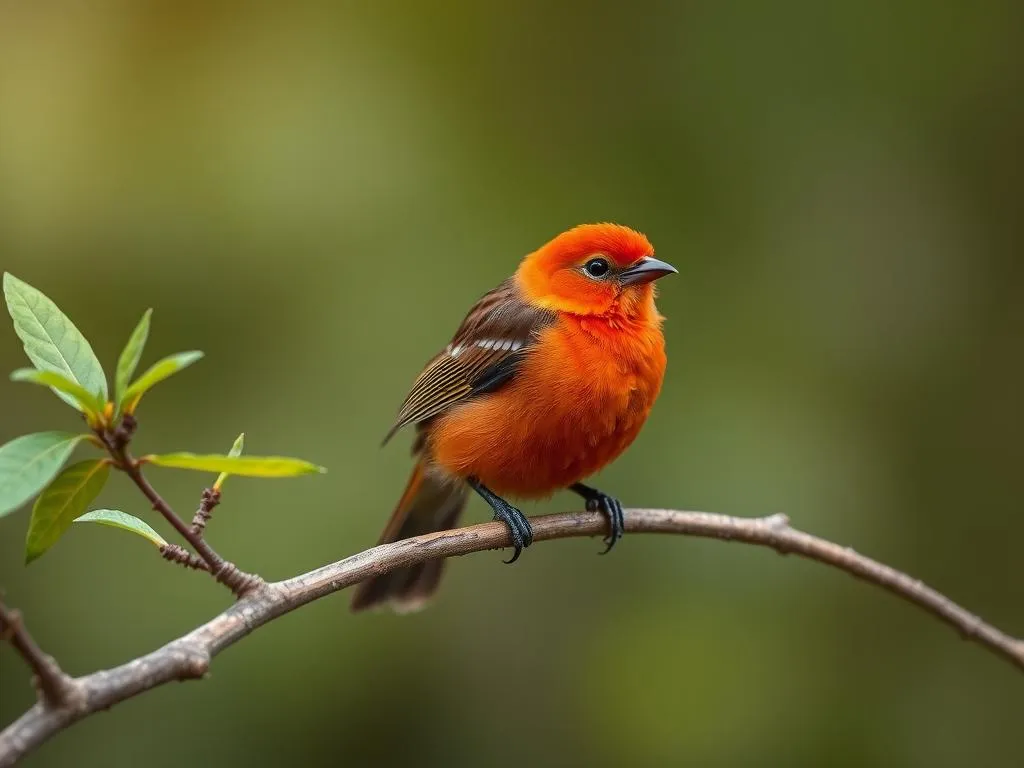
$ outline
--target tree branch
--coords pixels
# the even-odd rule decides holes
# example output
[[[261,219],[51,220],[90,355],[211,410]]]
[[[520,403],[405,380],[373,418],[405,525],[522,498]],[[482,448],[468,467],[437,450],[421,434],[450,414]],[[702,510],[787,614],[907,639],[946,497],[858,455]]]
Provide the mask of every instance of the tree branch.
[[[200,678],[206,674],[212,657],[266,623],[301,606],[382,573],[432,559],[510,546],[508,531],[504,524],[491,522],[382,545],[284,581],[261,585],[204,625],[153,652],[118,667],[67,681],[74,691],[58,709],[37,704],[0,734],[0,767],[9,765],[76,721],[168,682]],[[748,543],[822,562],[887,590],[924,609],[957,630],[966,639],[974,640],[1024,671],[1024,640],[1011,637],[910,576],[834,543],[791,528],[783,515],[752,519],[697,512],[645,509],[626,510],[625,530],[632,533],[671,533]],[[535,541],[605,534],[606,520],[597,512],[576,512],[532,518]]]
[[[10,643],[33,672],[33,681],[38,691],[43,708],[50,710],[64,706],[73,702],[74,687],[71,678],[62,671],[55,659],[42,651],[25,627],[22,617],[18,611],[9,609],[0,601],[0,638]]]

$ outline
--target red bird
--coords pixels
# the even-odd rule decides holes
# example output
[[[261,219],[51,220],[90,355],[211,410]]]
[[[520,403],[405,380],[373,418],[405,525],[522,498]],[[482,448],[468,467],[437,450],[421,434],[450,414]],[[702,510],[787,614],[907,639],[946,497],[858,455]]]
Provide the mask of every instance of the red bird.
[[[403,427],[414,423],[418,433],[412,450],[419,460],[379,543],[385,543],[456,526],[471,488],[494,509],[494,518],[507,524],[515,550],[511,563],[532,543],[532,528],[526,516],[503,497],[539,498],[567,488],[584,497],[588,509],[601,510],[609,522],[605,553],[623,536],[623,512],[619,500],[580,482],[618,457],[636,438],[660,390],[666,364],[661,315],[656,311],[654,280],[678,270],[653,256],[653,248],[644,235],[617,224],[591,224],[571,228],[524,258],[515,274],[475,303],[450,343],[427,364],[413,385],[385,441]],[[351,606],[356,611],[390,601],[398,611],[420,608],[438,588],[444,562],[443,558],[392,571],[360,584]]]

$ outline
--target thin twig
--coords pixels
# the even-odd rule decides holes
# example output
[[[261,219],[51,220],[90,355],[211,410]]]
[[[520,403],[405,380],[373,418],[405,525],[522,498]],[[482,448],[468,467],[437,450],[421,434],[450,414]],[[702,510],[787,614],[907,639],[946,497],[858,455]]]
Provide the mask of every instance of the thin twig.
[[[193,533],[202,538],[204,534],[206,526],[212,517],[213,510],[220,504],[221,494],[220,490],[216,488],[207,488],[202,491],[200,504],[194,515],[191,526]]]
[[[124,414],[115,429],[97,428],[94,433],[109,453],[116,467],[127,475],[143,493],[153,506],[198,553],[198,557],[173,545],[162,549],[161,553],[166,559],[193,568],[210,572],[218,582],[228,587],[236,597],[240,597],[262,586],[265,582],[258,575],[247,573],[223,558],[208,544],[203,540],[203,528],[213,508],[219,501],[219,491],[204,492],[201,506],[191,526],[186,524],[152,486],[142,472],[141,463],[130,454],[128,447],[138,427],[138,423],[132,414]],[[205,506],[205,517],[196,525]]]
[[[206,563],[212,572],[217,572],[226,561],[218,554],[176,514],[169,504],[163,499],[144,475],[140,465],[127,451],[123,451],[121,457],[123,470],[152,504],[154,510],[159,512],[189,544]]]
[[[72,681],[86,693],[81,705],[53,710],[37,705],[0,733],[0,768],[6,767],[76,721],[165,683],[204,677],[212,657],[261,626],[301,606],[385,572],[433,559],[510,546],[508,531],[503,524],[494,522],[426,535],[376,547],[288,580],[262,585],[201,627],[153,652],[111,670],[97,672]],[[887,590],[933,614],[956,630],[1024,670],[1024,641],[1009,636],[910,576],[834,543],[791,528],[783,515],[751,519],[697,512],[645,509],[626,510],[625,525],[626,532],[671,533],[748,543],[811,559],[834,567]],[[535,541],[604,534],[607,524],[597,512],[578,512],[532,518]]]
[[[75,687],[74,681],[62,671],[54,658],[42,651],[26,628],[22,616],[18,611],[9,609],[0,601],[0,638],[10,643],[21,656],[33,673],[36,686],[39,692],[43,708],[48,711],[65,705],[74,697]]]
[[[209,567],[206,562],[196,555],[190,552],[183,547],[175,544],[165,544],[159,547],[160,554],[165,559],[171,562],[177,563],[187,568],[209,572]]]
[[[151,503],[189,544],[206,564],[207,568],[219,582],[225,584],[236,596],[240,597],[260,587],[264,582],[259,576],[242,571],[216,553],[206,541],[179,517],[165,500],[159,494],[143,474],[140,463],[132,457],[125,447],[121,447],[114,456],[120,467],[142,492]]]

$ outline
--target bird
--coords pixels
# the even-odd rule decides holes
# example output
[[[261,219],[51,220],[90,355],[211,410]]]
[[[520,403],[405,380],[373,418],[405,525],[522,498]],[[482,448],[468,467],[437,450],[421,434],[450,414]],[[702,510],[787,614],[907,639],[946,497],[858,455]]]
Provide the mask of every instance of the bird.
[[[581,482],[617,458],[635,440],[660,392],[666,367],[663,319],[655,306],[655,281],[678,270],[657,258],[645,234],[615,223],[581,224],[561,233],[522,259],[513,275],[476,301],[448,344],[428,362],[412,385],[384,442],[406,426],[415,427],[413,472],[378,542],[382,544],[455,527],[472,491],[483,498],[508,529],[514,552],[508,563],[515,562],[534,539],[530,520],[507,499],[543,499],[564,488],[582,496],[588,510],[601,512],[609,524],[603,555],[624,536],[624,512],[618,499]],[[422,609],[438,589],[445,562],[440,558],[388,571],[360,584],[351,601],[353,612],[388,604],[396,613]]]

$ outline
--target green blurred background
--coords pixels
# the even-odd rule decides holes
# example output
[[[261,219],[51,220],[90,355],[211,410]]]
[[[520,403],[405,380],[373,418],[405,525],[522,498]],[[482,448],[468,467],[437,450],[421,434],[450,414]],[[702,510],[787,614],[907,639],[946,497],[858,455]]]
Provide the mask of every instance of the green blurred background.
[[[611,219],[643,230],[681,274],[660,284],[671,361],[662,397],[637,444],[596,482],[629,503],[755,515],[784,511],[803,527],[908,570],[1009,631],[1024,635],[1022,468],[1024,464],[1024,219],[1021,215],[1024,125],[1024,6],[1018,3],[415,3],[384,4],[14,3],[0,4],[0,265],[53,297],[88,336],[108,369],[143,309],[156,308],[146,363],[168,352],[200,347],[208,358],[155,391],[140,410],[139,450],[225,451],[242,429],[250,452],[294,454],[329,466],[328,476],[290,481],[230,480],[209,537],[224,554],[269,578],[285,578],[373,544],[409,472],[408,434],[380,451],[377,446],[420,365],[444,344],[474,299],[510,273],[523,255],[574,223]],[[421,615],[349,615],[345,592],[275,622],[217,658],[208,682],[164,687],[75,726],[25,761],[33,766],[320,765],[798,765],[1020,766],[1024,688],[1019,672],[915,609],[835,571],[747,546],[637,535],[603,559],[596,538],[541,545],[508,568],[491,552],[452,561],[438,602]],[[21,565],[27,509],[0,520],[0,583],[43,645],[73,674],[118,664],[185,632],[227,605],[226,593],[207,578],[166,565],[142,542],[106,528],[75,529],[30,569]],[[27,431],[75,428],[74,415],[44,390],[4,382],[0,443]],[[33,701],[22,662],[6,647],[0,650],[0,724],[9,722]],[[151,478],[183,515],[192,513],[205,477],[155,469]],[[168,532],[120,477],[98,501],[145,517]],[[26,364],[13,330],[0,322],[0,369]],[[574,496],[523,506],[531,514],[576,507]],[[482,502],[472,501],[470,521],[490,518]]]

